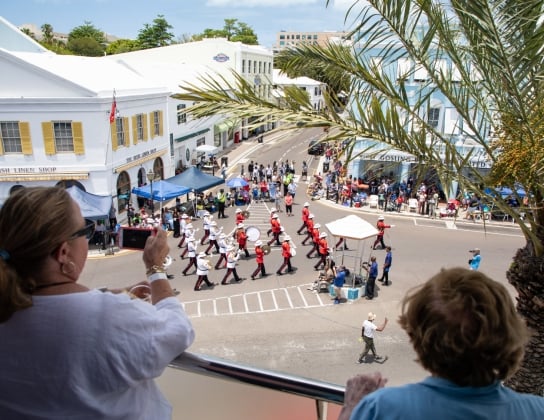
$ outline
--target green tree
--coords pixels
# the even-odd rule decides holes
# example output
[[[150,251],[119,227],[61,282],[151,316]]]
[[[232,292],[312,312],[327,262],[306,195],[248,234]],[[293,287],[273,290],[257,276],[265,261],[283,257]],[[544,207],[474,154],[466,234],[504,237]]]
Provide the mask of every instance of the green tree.
[[[258,39],[252,28],[248,25],[246,23],[240,22],[236,19],[224,19],[225,23],[223,29],[213,29],[207,28],[200,34],[193,35],[193,40],[200,40],[204,38],[225,38],[230,41],[239,42],[250,45],[258,45]]]
[[[127,52],[136,51],[141,49],[141,45],[138,41],[129,39],[120,39],[110,43],[106,48],[106,53],[109,55],[118,54]]]
[[[46,45],[53,45],[54,43],[54,33],[52,25],[46,23],[41,26],[42,34],[42,42]]]
[[[99,56],[104,54],[106,46],[106,39],[104,33],[98,29],[89,21],[85,21],[83,25],[76,27],[69,33],[67,47],[73,54],[85,56]]]
[[[22,32],[33,39],[36,40],[36,36],[35,35],[30,29],[26,28],[22,28],[21,31]]]
[[[176,97],[197,103],[189,111],[197,117],[226,112],[237,118],[254,117],[253,124],[260,125],[264,121],[283,121],[283,127],[315,126],[330,127],[328,139],[365,138],[374,139],[378,149],[392,148],[404,151],[418,157],[421,166],[434,169],[441,178],[442,185],[450,185],[453,180],[485,197],[514,219],[525,236],[526,242],[515,254],[506,276],[517,292],[517,308],[533,332],[521,368],[506,384],[519,391],[542,395],[544,391],[544,237],[544,162],[542,148],[543,137],[544,69],[542,50],[544,34],[540,13],[544,8],[544,0],[452,0],[445,2],[422,0],[369,0],[363,3],[355,2],[350,11],[356,18],[354,51],[332,45],[322,48],[299,47],[297,56],[310,64],[318,62],[350,77],[350,108],[341,117],[332,105],[315,114],[304,95],[293,95],[280,105],[264,101],[252,90],[252,86],[238,75],[235,84],[229,85],[224,78],[203,78],[204,87],[193,85],[182,86],[186,93]],[[451,136],[440,132],[426,117],[431,99],[438,93],[446,97],[463,122],[462,129],[467,136],[486,151],[492,168],[489,179],[472,166],[473,152],[457,148]],[[498,182],[514,191],[523,188],[529,199],[520,209],[511,208],[501,197],[484,188],[488,182]],[[401,74],[391,70],[400,58],[416,63]],[[414,85],[409,79],[418,69],[425,69],[428,77]],[[452,63],[452,69],[444,68],[442,58]],[[357,157],[348,146],[348,160]],[[490,130],[496,139],[489,141]]]
[[[169,30],[173,28],[166,20],[163,15],[158,15],[153,21],[153,25],[145,24],[143,29],[139,31],[137,39],[143,49],[155,48],[172,44],[174,39],[174,35]]]

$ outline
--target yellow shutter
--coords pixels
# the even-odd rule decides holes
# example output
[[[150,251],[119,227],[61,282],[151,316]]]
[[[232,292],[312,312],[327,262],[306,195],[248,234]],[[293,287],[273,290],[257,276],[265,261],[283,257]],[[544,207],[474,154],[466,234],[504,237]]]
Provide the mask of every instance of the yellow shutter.
[[[3,140],[1,135],[1,131],[0,134],[0,156],[4,154],[3,145]]]
[[[110,132],[111,138],[112,150],[115,151],[118,149],[118,140],[117,135],[116,122],[115,122],[111,124],[110,125]]]
[[[142,114],[143,133],[143,141],[147,141],[149,137],[148,132],[148,121],[147,114]]]
[[[74,153],[77,155],[84,155],[85,153],[84,140],[83,141],[82,123],[80,122],[72,122],[72,130],[74,149]]]
[[[131,118],[132,122],[132,129],[133,143],[136,145],[138,142],[138,137],[137,122],[137,118],[136,116],[132,116]]]
[[[44,141],[45,155],[55,155],[56,153],[55,142],[52,122],[42,122],[42,129]]]
[[[129,118],[127,117],[123,117],[123,130],[125,141],[125,145],[126,147],[130,147],[129,125]]]
[[[162,111],[158,111],[159,119],[159,136],[163,137],[163,113]]]
[[[21,142],[22,150],[23,155],[32,155],[33,153],[32,143],[30,135],[30,127],[28,122],[19,122],[19,130]]]

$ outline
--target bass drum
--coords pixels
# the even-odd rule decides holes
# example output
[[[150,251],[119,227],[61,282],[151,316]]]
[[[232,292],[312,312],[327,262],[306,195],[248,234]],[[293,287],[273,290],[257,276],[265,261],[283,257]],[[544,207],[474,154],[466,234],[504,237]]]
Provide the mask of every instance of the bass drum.
[[[252,242],[256,242],[260,237],[261,233],[259,229],[257,227],[253,226],[248,226],[245,231],[247,236],[247,239]]]

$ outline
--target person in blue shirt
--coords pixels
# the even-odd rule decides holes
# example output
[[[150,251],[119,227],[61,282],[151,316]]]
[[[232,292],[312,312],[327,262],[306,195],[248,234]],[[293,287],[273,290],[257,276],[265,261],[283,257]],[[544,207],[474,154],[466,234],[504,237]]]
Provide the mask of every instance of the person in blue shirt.
[[[517,312],[512,298],[505,286],[478,271],[458,267],[442,270],[418,288],[408,292],[401,303],[400,326],[407,332],[419,363],[432,375],[420,382],[397,387],[383,388],[387,381],[379,373],[371,375],[361,375],[348,380],[343,408],[338,420],[387,419],[429,419],[452,420],[456,419],[529,420],[544,418],[544,398],[536,395],[518,393],[502,384],[520,368],[529,334],[528,328]]]
[[[480,266],[481,258],[480,250],[479,248],[475,248],[471,250],[469,250],[473,255],[473,256],[468,262],[469,265],[471,270],[478,270],[479,266]]]
[[[378,265],[376,261],[376,257],[372,255],[369,266],[365,261],[362,268],[367,271],[368,277],[366,283],[366,300],[372,300],[374,296],[375,282],[378,275]]]
[[[392,250],[390,246],[386,246],[386,254],[384,263],[382,277],[378,280],[381,282],[386,286],[390,284],[388,276],[392,263],[392,254],[391,250]]]
[[[336,270],[337,272],[333,282],[334,286],[335,294],[334,304],[337,304],[341,303],[341,290],[345,283],[346,272],[345,267],[341,266]]]

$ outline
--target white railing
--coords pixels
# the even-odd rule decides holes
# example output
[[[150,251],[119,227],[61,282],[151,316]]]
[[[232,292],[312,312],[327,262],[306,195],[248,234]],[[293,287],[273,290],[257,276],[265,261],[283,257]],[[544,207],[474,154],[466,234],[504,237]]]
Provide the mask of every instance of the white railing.
[[[264,420],[330,420],[337,419],[343,403],[345,387],[297,376],[249,366],[209,356],[184,353],[175,359],[159,380],[159,385],[174,408],[173,419],[234,419],[243,420],[247,419]]]

